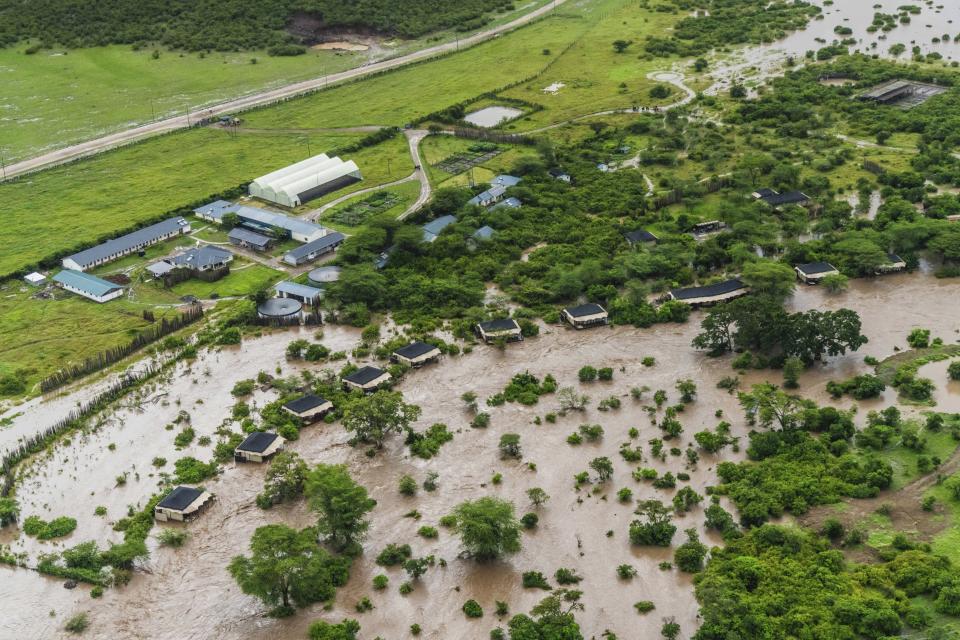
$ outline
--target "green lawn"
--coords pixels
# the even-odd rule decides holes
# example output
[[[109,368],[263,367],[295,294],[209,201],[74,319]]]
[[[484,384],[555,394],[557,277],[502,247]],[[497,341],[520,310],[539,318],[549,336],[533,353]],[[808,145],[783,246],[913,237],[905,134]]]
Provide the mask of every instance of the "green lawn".
[[[104,350],[127,342],[138,332],[150,326],[142,317],[143,310],[148,307],[120,299],[102,305],[59,290],[55,299],[33,299],[34,288],[22,293],[17,283],[10,282],[0,298],[0,373],[7,373],[20,369],[29,370],[27,378],[30,386],[65,365],[79,362]],[[154,309],[156,318],[175,313],[175,309]]]

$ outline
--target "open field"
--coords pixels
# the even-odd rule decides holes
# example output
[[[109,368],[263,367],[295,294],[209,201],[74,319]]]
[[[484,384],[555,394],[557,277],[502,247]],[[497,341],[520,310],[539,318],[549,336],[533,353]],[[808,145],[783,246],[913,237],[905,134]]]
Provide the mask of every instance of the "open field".
[[[156,60],[150,47],[136,52],[127,46],[108,46],[72,50],[44,49],[32,55],[24,55],[25,44],[0,50],[0,72],[4,88],[0,110],[0,149],[7,163],[108,133],[298,81],[324,76],[470,35],[447,30],[410,40],[360,38],[372,45],[368,51],[351,51],[311,49],[304,56],[274,57],[262,51],[193,53],[162,50]],[[532,0],[495,16],[482,28],[489,29],[510,21],[545,4],[548,0]]]
[[[41,379],[67,364],[79,362],[100,352],[127,342],[151,324],[142,318],[143,309],[151,309],[158,320],[165,314],[175,314],[175,309],[154,308],[120,299],[101,305],[66,292],[58,292],[55,299],[34,299],[30,297],[36,290],[10,282],[0,296],[0,375],[26,368],[28,389]]]

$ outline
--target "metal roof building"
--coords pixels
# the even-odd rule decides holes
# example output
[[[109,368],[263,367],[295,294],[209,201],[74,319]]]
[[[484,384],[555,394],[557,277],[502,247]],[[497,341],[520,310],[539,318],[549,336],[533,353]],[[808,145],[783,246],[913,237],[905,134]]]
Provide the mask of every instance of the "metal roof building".
[[[299,301],[305,304],[315,304],[323,295],[323,290],[314,287],[289,281],[283,281],[274,286],[277,292],[279,298],[291,298]]]
[[[456,217],[452,215],[444,215],[422,226],[423,234],[423,241],[430,243],[434,242],[441,232],[448,226],[456,221]]]
[[[320,154],[257,178],[249,184],[249,194],[286,207],[294,207],[363,179],[357,164],[351,160],[345,162],[338,157],[330,157],[325,154]]]
[[[148,246],[191,231],[190,225],[183,217],[174,217],[138,230],[120,237],[112,239],[98,245],[64,258],[62,262],[64,268],[80,271],[84,271],[143,249]]]
[[[172,258],[170,261],[175,267],[191,268],[200,271],[205,271],[222,267],[233,260],[233,255],[230,251],[210,245],[205,245],[198,248],[192,248],[185,252]]]
[[[103,303],[121,296],[123,292],[122,286],[83,272],[69,269],[64,269],[51,278],[64,289],[100,303]]]
[[[298,266],[316,260],[322,255],[334,251],[338,246],[344,242],[345,238],[344,234],[337,232],[331,232],[318,239],[293,249],[285,254],[283,258],[284,262],[293,266]]]

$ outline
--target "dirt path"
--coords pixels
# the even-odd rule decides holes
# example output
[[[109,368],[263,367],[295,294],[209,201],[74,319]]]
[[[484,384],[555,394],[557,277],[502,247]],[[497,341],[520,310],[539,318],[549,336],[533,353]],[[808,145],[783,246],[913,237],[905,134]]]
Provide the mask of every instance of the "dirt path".
[[[104,136],[50,152],[7,166],[4,179],[10,178],[112,149],[156,134],[187,128],[201,119],[236,113],[321,89],[365,76],[401,67],[479,44],[540,18],[568,0],[555,0],[509,22],[456,41],[441,44],[400,56],[337,73],[291,84],[275,89],[235,99],[213,106]]]

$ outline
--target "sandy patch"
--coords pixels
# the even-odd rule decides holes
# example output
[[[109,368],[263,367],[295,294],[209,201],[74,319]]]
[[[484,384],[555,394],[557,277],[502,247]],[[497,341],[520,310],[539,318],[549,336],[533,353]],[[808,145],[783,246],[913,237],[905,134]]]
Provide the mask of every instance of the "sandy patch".
[[[370,48],[368,45],[353,43],[342,41],[336,42],[326,42],[312,46],[311,48],[315,50],[330,50],[353,51],[366,51]]]
[[[555,82],[541,90],[545,93],[551,94],[555,94],[559,92],[559,90],[566,86],[563,82]]]

